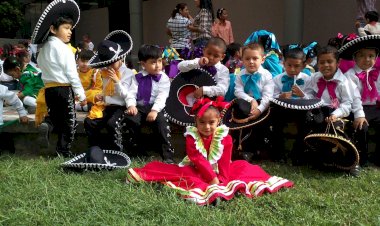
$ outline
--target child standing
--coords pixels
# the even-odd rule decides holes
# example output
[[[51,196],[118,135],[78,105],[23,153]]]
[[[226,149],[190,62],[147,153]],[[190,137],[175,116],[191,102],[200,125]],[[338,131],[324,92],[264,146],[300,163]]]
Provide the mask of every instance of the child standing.
[[[78,99],[82,106],[86,104],[86,97],[77,72],[74,55],[67,44],[70,41],[73,27],[78,23],[80,14],[78,5],[72,0],[56,1],[50,3],[47,7],[40,18],[33,32],[32,39],[32,44],[43,44],[38,56],[37,62],[42,72],[42,79],[45,85],[40,91],[37,98],[36,121],[36,125],[39,125],[47,114],[47,107],[49,110],[49,115],[53,128],[58,134],[58,139],[56,147],[56,152],[64,157],[69,157],[72,155],[70,150],[72,142],[74,138],[76,123],[76,118],[74,106],[74,99]],[[40,128],[42,132],[48,132],[49,126],[44,123]]]
[[[149,126],[153,127],[158,136],[162,157],[166,163],[174,163],[173,156],[174,152],[170,140],[170,129],[169,124],[162,111],[164,109],[170,88],[170,81],[167,75],[162,70],[162,53],[159,47],[151,45],[144,45],[140,47],[138,54],[139,60],[143,69],[133,77],[129,93],[126,99],[127,109],[127,114],[125,117],[125,121],[127,125],[131,130],[134,139],[137,144],[142,144],[141,135],[141,126],[142,122],[147,122]]]
[[[367,23],[364,27],[365,28],[360,27],[360,23],[358,26],[358,30],[359,36],[374,35],[380,35],[380,23],[378,22],[379,18],[379,16],[377,12],[375,11],[370,11],[365,13],[365,19]]]
[[[228,19],[228,13],[226,9],[225,8],[221,8],[217,10],[217,14],[216,15],[218,20],[214,22],[213,26],[212,27],[212,35],[215,37],[219,37],[223,39],[227,45],[228,45],[234,42],[234,40],[231,22]]]
[[[228,134],[229,130],[225,125],[219,126],[221,119],[220,112],[226,104],[218,101],[211,101],[206,98],[194,104],[193,109],[195,116],[196,127],[190,126],[186,128],[186,151],[187,155],[179,165],[170,165],[156,161],[152,162],[141,168],[128,169],[127,183],[132,182],[159,182],[177,191],[181,197],[199,205],[206,205],[216,202],[222,198],[226,200],[232,199],[236,193],[241,193],[250,198],[261,195],[265,192],[273,193],[281,188],[294,186],[292,182],[282,178],[271,176],[265,172],[262,168],[257,165],[252,165],[245,161],[237,161],[231,162],[232,148],[232,137]]]
[[[223,65],[220,61],[225,57],[226,46],[224,41],[220,38],[211,38],[207,43],[203,51],[203,57],[191,60],[187,60],[183,61],[178,64],[178,69],[182,72],[186,72],[198,68],[202,68],[208,71],[212,75],[214,76],[217,84],[216,86],[207,86],[199,87],[194,93],[194,98],[200,98],[204,96],[212,97],[221,96],[225,96],[229,86],[229,73],[228,68]]]

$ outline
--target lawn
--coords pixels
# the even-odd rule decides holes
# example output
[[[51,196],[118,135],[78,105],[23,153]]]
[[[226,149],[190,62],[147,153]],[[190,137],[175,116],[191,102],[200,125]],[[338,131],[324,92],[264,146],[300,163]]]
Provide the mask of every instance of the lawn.
[[[157,184],[124,184],[126,171],[88,172],[82,173],[65,172],[59,166],[63,159],[47,159],[42,157],[26,158],[21,156],[4,155],[0,157],[0,225],[380,225],[380,169],[375,167],[367,167],[359,178],[351,178],[340,172],[329,173],[313,170],[306,167],[293,167],[286,165],[263,161],[260,165],[271,174],[287,178],[295,182],[295,187],[291,189],[284,189],[275,194],[251,199],[239,196],[228,202],[223,202],[217,207],[210,206],[200,207],[179,198],[172,191]],[[142,161],[137,160],[132,163],[133,167],[144,165]]]

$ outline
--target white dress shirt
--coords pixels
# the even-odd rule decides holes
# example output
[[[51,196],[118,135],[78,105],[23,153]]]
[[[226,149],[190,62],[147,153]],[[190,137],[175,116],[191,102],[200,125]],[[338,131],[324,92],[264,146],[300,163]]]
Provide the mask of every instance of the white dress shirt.
[[[343,74],[339,68],[330,81],[335,81],[337,84],[335,91],[336,96],[339,102],[338,108],[333,111],[332,114],[339,118],[347,117],[350,113],[352,108],[353,99],[350,93],[350,81]],[[318,88],[317,84],[320,78],[324,79],[322,74],[319,71],[311,76],[309,81],[306,87],[306,93],[314,98],[318,98],[316,96],[318,92]],[[327,87],[326,87],[322,94],[321,99],[323,102],[323,106],[331,106],[332,102]]]
[[[282,79],[283,76],[287,76],[287,73],[285,72],[281,74],[280,74],[273,78],[274,86],[274,91],[273,96],[274,98],[278,98],[280,94],[284,93],[283,92],[282,90],[283,86]],[[301,79],[304,80],[304,84],[302,85],[296,85],[303,91],[304,95],[303,97],[299,97],[297,98],[306,99],[310,99],[310,98],[304,91],[307,83],[310,78],[311,77],[301,71],[295,78],[295,80]]]
[[[86,99],[85,93],[78,75],[74,54],[68,46],[58,38],[54,36],[49,36],[48,41],[44,44],[39,53],[37,61],[42,73],[41,77],[44,83],[49,83],[53,82],[60,83],[70,83],[74,92],[75,96],[79,96],[79,101],[82,101]]]
[[[0,125],[3,125],[3,107],[4,101],[15,109],[16,109],[20,117],[28,115],[27,114],[27,112],[23,106],[23,104],[16,94],[15,92],[9,91],[7,87],[2,85],[0,85]]]
[[[166,106],[166,99],[168,98],[170,89],[170,80],[168,76],[163,72],[161,72],[161,77],[159,81],[157,82],[153,80],[152,81],[152,87],[150,99],[149,104],[153,104],[152,109],[150,110],[154,110],[161,113],[162,109]],[[133,76],[131,85],[127,96],[126,101],[127,108],[131,106],[142,105],[144,104],[142,103],[137,102],[138,85],[139,85],[135,75]],[[143,74],[143,76],[147,76],[149,74],[145,70],[138,72]]]
[[[270,104],[270,100],[273,96],[274,89],[274,85],[272,77],[272,74],[261,66],[260,67],[257,72],[261,75],[260,79],[257,84],[261,94],[261,100],[260,104],[257,108],[262,112],[263,112],[268,108]],[[242,75],[249,74],[246,70],[247,69],[242,69],[244,70],[241,70],[240,74],[236,76],[235,83],[235,91],[234,93],[237,98],[243,99],[247,101],[247,102],[251,102],[254,98],[248,94],[244,91],[244,85],[241,78]]]
[[[214,86],[203,86],[203,95],[210,97],[218,96],[222,96],[224,97],[228,90],[229,86],[230,79],[229,72],[228,68],[219,62],[215,65],[217,72],[214,77],[216,81],[217,84]],[[187,72],[193,69],[200,68],[199,62],[199,58],[196,58],[192,60],[187,60],[183,61],[178,64],[178,69],[182,72]]]

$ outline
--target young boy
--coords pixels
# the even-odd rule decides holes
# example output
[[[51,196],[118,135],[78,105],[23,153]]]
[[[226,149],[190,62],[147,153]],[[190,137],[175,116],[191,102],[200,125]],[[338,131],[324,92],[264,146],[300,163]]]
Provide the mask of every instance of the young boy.
[[[301,71],[305,68],[305,55],[302,49],[297,47],[297,48],[288,49],[284,50],[284,62],[285,72],[273,78],[274,85],[274,98],[289,99],[308,99],[308,97],[303,90],[309,76]],[[274,137],[272,154],[273,159],[282,161],[285,160],[284,147],[284,142],[283,130],[287,122],[295,122],[297,130],[297,137],[291,153],[293,165],[299,165],[303,160],[302,156],[304,148],[305,127],[304,129],[305,121],[305,115],[306,111],[286,109],[277,105],[273,105],[271,113]]]
[[[365,19],[367,24],[363,27],[357,26],[358,30],[359,36],[374,35],[379,35],[380,33],[380,23],[378,22],[379,18],[379,16],[377,12],[375,11],[369,11],[365,13]]]
[[[170,86],[170,81],[167,75],[162,70],[162,52],[158,47],[151,45],[144,45],[139,48],[138,57],[143,70],[141,71],[133,77],[129,93],[126,99],[127,107],[127,114],[125,118],[125,122],[131,129],[135,139],[141,138],[140,131],[141,122],[147,122],[149,126],[153,126],[158,136],[164,162],[169,163],[174,163],[173,158],[174,150],[171,145],[170,139],[170,128],[167,120],[162,112],[169,94]]]
[[[89,146],[97,146],[106,149],[123,151],[122,136],[122,122],[121,124],[126,106],[125,99],[127,95],[129,86],[131,85],[133,74],[132,70],[128,69],[123,63],[123,60],[130,51],[132,47],[131,45],[132,41],[128,33],[121,30],[116,30],[107,35],[106,40],[103,40],[97,47],[98,51],[93,58],[90,59],[89,66],[95,68],[102,68],[100,73],[103,79],[103,93],[94,95],[94,103],[88,116],[84,122],[85,131],[88,136]],[[107,135],[106,139],[102,139],[101,135],[101,131],[105,127],[107,131]]]
[[[66,1],[52,2],[45,10],[38,22],[33,32],[32,39],[32,44],[43,44],[38,56],[37,61],[42,73],[42,79],[45,85],[40,91],[37,98],[36,121],[36,125],[39,125],[47,114],[49,108],[49,117],[54,130],[58,135],[56,150],[57,154],[67,158],[73,156],[70,150],[72,142],[74,138],[76,123],[76,118],[74,106],[74,99],[78,99],[83,106],[87,104],[86,97],[77,72],[74,55],[67,44],[71,38],[73,27],[79,22],[79,8],[75,2],[71,0]],[[43,123],[39,128],[41,133],[46,137],[49,130],[49,124]]]
[[[217,84],[216,86],[207,86],[199,87],[194,93],[194,98],[200,98],[204,96],[212,97],[221,96],[225,96],[228,90],[230,77],[229,76],[229,71],[227,67],[223,65],[220,61],[225,57],[226,45],[223,39],[214,37],[209,40],[205,47],[203,51],[203,57],[190,60],[183,61],[178,64],[178,69],[182,72],[186,72],[198,68],[203,68],[215,77]]]
[[[93,51],[87,50],[82,50],[78,55],[77,63],[78,67],[78,72],[81,83],[85,91],[86,98],[88,104],[85,106],[80,106],[80,104],[76,104],[76,110],[83,111],[89,111],[94,103],[94,98],[97,94],[101,94],[102,92],[102,87],[103,85],[100,71],[97,69],[92,69],[88,66],[88,62],[94,55]]]

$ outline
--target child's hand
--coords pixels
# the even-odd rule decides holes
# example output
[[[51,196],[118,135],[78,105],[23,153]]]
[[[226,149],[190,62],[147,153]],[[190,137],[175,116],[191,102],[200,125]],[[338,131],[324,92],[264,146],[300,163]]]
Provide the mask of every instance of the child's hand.
[[[209,59],[206,57],[201,57],[199,60],[199,64],[201,67],[207,65],[209,63]]]
[[[84,100],[80,102],[80,106],[84,106],[87,105],[87,100],[85,98]]]
[[[328,122],[335,122],[337,119],[338,118],[334,115],[330,115],[330,116],[325,118],[325,121]]]
[[[108,77],[113,80],[114,83],[118,83],[120,80],[117,76],[116,72],[113,68],[109,68],[107,69]]]
[[[155,121],[157,116],[158,112],[154,110],[152,110],[152,112],[151,110],[147,116],[146,121],[151,122]]]
[[[218,178],[216,177],[212,179],[209,183],[210,185],[215,184],[219,184],[220,182]]]
[[[135,116],[138,112],[137,108],[135,106],[132,106],[128,107],[128,108],[125,112],[129,115]]]
[[[300,97],[304,97],[304,93],[303,92],[298,85],[293,85],[291,90],[293,95]]]
[[[194,90],[194,98],[198,99],[203,97],[203,87],[198,88],[195,92]]]
[[[365,123],[368,127],[369,124],[365,117],[359,117],[361,118],[356,118],[354,121],[353,125],[355,130],[357,130],[358,128],[360,131]]]
[[[361,27],[360,21],[356,21],[355,24],[355,26],[357,29]]]
[[[105,100],[104,99],[104,97],[100,94],[96,94],[94,98],[94,102],[96,103],[97,102]]]
[[[22,99],[24,96],[22,92],[18,92],[17,95],[19,99]]]
[[[284,92],[280,94],[279,97],[279,98],[284,99],[290,99],[292,96],[292,92]]]
[[[254,99],[252,99],[251,102],[251,107],[250,112],[252,113],[254,109],[256,109],[258,106],[258,104],[256,100]]]
[[[19,121],[24,124],[27,124],[29,120],[30,119],[26,116],[21,116],[20,118],[19,116]]]
[[[252,119],[256,119],[261,115],[261,111],[260,110],[256,108],[256,110],[255,108],[252,112],[251,110],[251,117]]]

